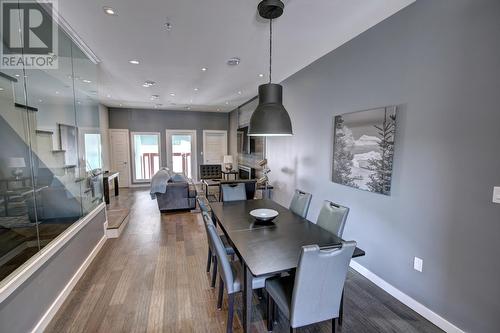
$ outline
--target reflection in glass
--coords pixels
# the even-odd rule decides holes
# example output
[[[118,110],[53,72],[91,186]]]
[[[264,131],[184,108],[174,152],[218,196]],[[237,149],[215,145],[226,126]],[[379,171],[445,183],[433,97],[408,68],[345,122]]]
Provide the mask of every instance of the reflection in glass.
[[[101,171],[102,165],[98,102],[96,98],[97,67],[80,50],[63,31],[59,29],[57,69],[0,70],[0,141],[2,145],[0,152],[0,283],[45,246],[100,204],[103,200]]]
[[[159,134],[148,134],[140,133],[142,134],[132,133],[132,137],[134,152],[134,180],[139,181],[146,181],[151,179],[154,174],[158,171],[160,166],[159,143],[160,138]]]

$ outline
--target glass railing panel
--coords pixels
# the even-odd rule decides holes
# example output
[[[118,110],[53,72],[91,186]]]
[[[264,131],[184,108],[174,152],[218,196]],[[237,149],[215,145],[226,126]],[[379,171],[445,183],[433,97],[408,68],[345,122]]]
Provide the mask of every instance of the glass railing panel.
[[[36,119],[31,119],[36,134],[31,138],[31,145],[33,153],[33,165],[35,180],[35,186],[39,189],[37,195],[37,214],[39,225],[40,243],[42,247],[46,245],[83,216],[81,197],[78,151],[78,131],[75,112],[72,61],[72,42],[63,31],[59,30],[58,35],[58,68],[26,69],[26,86],[28,107],[37,108]]]
[[[99,106],[97,98],[97,66],[85,56],[77,46],[73,45],[72,51],[75,105],[76,115],[76,121],[78,128],[78,138],[79,176],[81,191],[81,198],[83,213],[87,214],[100,204],[103,200],[102,169],[103,169],[102,160],[101,134],[99,126]]]
[[[20,68],[0,68],[0,75],[0,215],[0,283],[4,280],[23,264],[40,250],[36,211],[36,198],[32,170],[32,159],[30,145],[30,138],[34,133],[34,129],[30,125],[30,119],[35,117],[36,110],[27,108],[25,97],[25,75],[22,67]],[[2,51],[8,48],[9,39],[2,38]],[[12,31],[11,39],[20,38]],[[13,20],[19,20],[18,16],[9,16]]]

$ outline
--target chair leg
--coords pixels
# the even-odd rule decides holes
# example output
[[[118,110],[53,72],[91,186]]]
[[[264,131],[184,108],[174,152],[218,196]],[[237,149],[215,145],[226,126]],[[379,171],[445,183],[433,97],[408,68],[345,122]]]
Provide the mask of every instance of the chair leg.
[[[212,259],[212,255],[210,247],[208,250],[207,266],[206,271],[207,273],[210,272],[211,263]]]
[[[212,277],[211,286],[213,288],[215,288],[217,273],[217,266],[218,268],[217,262],[217,258],[215,257],[214,256],[213,263]]]
[[[267,326],[268,332],[272,332],[273,331],[274,313],[274,301],[270,295],[268,293],[267,306]]]
[[[217,305],[217,309],[220,310],[222,309],[223,294],[224,290],[224,283],[222,278],[220,276],[219,279],[220,280],[219,285],[218,298]]]
[[[344,299],[344,291],[343,289],[342,293],[339,312],[338,324],[341,326],[343,322],[343,315]]]
[[[334,317],[332,320],[332,333],[335,333],[336,331],[336,320]]]
[[[290,327],[290,333],[294,333],[295,331],[293,327]]]
[[[279,321],[279,313],[277,304],[274,301],[273,303],[273,317],[274,323],[278,323]]]
[[[227,327],[226,332],[228,333],[232,333],[233,322],[234,306],[234,294],[228,294],[228,312]]]

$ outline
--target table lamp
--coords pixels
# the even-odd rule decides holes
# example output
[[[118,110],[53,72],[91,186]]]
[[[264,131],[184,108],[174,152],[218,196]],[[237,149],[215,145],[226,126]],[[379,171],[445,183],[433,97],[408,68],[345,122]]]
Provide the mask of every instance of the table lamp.
[[[20,157],[13,157],[8,159],[7,163],[7,167],[12,168],[12,174],[15,179],[17,179],[21,178],[23,174],[23,169],[21,169],[26,167],[25,160],[24,158]]]
[[[233,164],[233,159],[232,155],[225,155],[223,158],[223,162],[225,166],[225,168],[228,172],[232,170],[233,167],[232,162]]]

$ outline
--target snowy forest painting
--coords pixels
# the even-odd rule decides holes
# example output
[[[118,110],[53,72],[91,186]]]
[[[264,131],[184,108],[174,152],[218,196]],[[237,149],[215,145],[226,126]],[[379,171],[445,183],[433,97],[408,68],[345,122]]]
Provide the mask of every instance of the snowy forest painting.
[[[336,183],[390,196],[392,175],[396,125],[396,106],[381,108],[344,114],[334,117],[334,147],[332,180]]]

